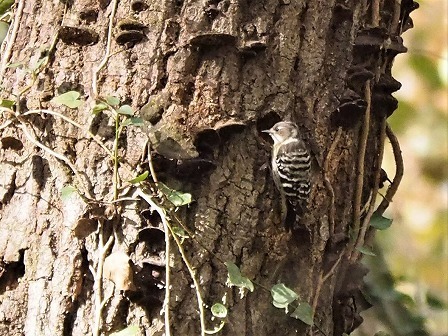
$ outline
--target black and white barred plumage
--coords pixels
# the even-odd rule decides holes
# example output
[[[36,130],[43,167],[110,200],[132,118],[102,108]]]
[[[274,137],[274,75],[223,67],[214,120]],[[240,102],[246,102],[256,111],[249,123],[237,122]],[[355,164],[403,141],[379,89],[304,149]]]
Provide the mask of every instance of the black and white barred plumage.
[[[276,124],[270,129],[264,132],[269,134],[274,141],[272,155],[272,170],[274,182],[282,197],[282,201],[288,201],[293,207],[295,211],[301,210],[306,205],[310,191],[311,183],[310,173],[311,167],[311,157],[306,145],[299,135],[299,130],[296,124],[284,121]]]

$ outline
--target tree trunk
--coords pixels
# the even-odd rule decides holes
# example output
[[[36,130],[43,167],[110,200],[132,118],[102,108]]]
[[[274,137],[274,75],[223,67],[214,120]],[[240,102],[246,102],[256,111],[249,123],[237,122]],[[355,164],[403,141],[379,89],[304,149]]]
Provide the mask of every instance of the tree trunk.
[[[401,174],[399,147],[385,120],[397,106],[391,94],[401,86],[390,75],[394,56],[405,51],[399,34],[413,23],[408,15],[417,5],[412,1],[228,1],[73,1],[17,1],[9,34],[2,48],[2,77],[0,227],[0,335],[64,335],[109,334],[135,324],[143,335],[161,335],[164,330],[166,272],[169,268],[169,323],[172,335],[201,335],[197,295],[203,294],[207,330],[220,324],[211,318],[209,307],[223,300],[229,311],[220,335],[340,335],[351,332],[362,321],[358,312],[367,306],[359,292],[365,271],[359,263],[361,253],[371,241],[373,230],[368,228],[379,186],[384,139],[389,137],[398,161],[396,177],[375,215],[381,215],[396,190]],[[261,131],[286,118],[297,123],[315,158],[311,198],[298,229],[288,233],[281,222],[279,197],[268,168],[271,144]],[[308,303],[314,311],[313,327],[273,306],[270,289],[280,282],[300,295],[295,302]],[[254,281],[255,289],[241,297],[238,288],[226,286],[227,269],[223,262],[235,262],[244,276]],[[173,189],[192,194],[193,202],[174,213],[167,200],[184,196],[153,181],[155,177]],[[81,106],[72,109],[53,98],[71,90],[80,93]],[[182,224],[189,233],[179,249],[167,226],[177,231]],[[126,181],[153,168],[155,172],[145,182],[130,184]],[[138,120],[129,118],[127,104],[144,120],[145,127],[137,127]],[[193,285],[185,260],[194,270],[199,289]],[[79,193],[69,193],[68,185],[74,186]],[[164,238],[171,235],[169,252]]]

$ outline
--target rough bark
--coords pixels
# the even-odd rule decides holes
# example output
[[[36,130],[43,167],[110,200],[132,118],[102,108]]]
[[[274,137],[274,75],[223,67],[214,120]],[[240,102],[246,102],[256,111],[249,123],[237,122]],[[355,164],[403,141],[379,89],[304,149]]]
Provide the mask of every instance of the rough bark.
[[[154,149],[152,160],[159,178],[172,188],[193,194],[194,202],[177,214],[198,239],[186,239],[183,246],[195,270],[206,304],[211,305],[225,296],[230,315],[221,335],[292,335],[319,334],[318,330],[288,316],[272,305],[270,293],[259,287],[241,299],[237,289],[226,287],[227,270],[221,261],[234,261],[247,277],[268,288],[280,281],[296,291],[302,300],[316,306],[314,323],[327,335],[341,335],[359,325],[360,289],[363,273],[350,231],[357,235],[367,213],[359,211],[377,191],[387,116],[397,107],[391,93],[400,86],[389,74],[395,54],[405,51],[399,35],[411,22],[408,15],[415,6],[414,1],[333,1],[142,1],[58,2],[32,0],[16,4],[17,35],[11,35],[2,53],[2,98],[20,97],[15,109],[21,114],[33,109],[53,109],[81,123],[111,148],[116,130],[106,114],[92,115],[91,108],[98,97],[116,96],[139,112],[147,123],[144,129],[129,127],[120,139],[120,175],[123,182],[149,167],[144,143],[149,139]],[[146,202],[120,202],[111,215],[108,209],[113,198],[113,162],[106,152],[82,130],[57,117],[44,113],[19,117],[2,112],[1,122],[12,122],[1,129],[0,260],[0,335],[84,335],[92,332],[95,309],[94,269],[100,257],[99,236],[105,241],[116,234],[110,251],[122,251],[131,256],[136,291],[116,292],[105,304],[101,331],[106,334],[136,323],[146,335],[160,335],[163,331],[162,303],[165,255],[161,219],[149,212]],[[281,119],[295,120],[314,154],[316,167],[311,198],[299,231],[287,232],[279,221],[279,199],[268,170],[262,166],[269,161],[270,141],[259,132]],[[171,325],[173,335],[200,335],[195,292],[190,277],[175,247],[171,251]],[[49,99],[71,89],[80,92],[85,103],[78,109],[56,107]],[[81,174],[78,179],[67,165],[30,141],[19,126],[24,124],[36,140],[67,157]],[[86,202],[75,195],[63,203],[59,191],[66,184],[73,184],[98,202]],[[112,16],[113,28],[110,57],[95,82],[95,72],[106,53],[108,25]],[[49,47],[49,60],[33,81],[27,68],[33,67],[46,53]],[[7,62],[25,61],[26,67],[6,68]],[[114,292],[111,284],[105,280],[105,297]],[[214,326],[207,315],[208,329]]]

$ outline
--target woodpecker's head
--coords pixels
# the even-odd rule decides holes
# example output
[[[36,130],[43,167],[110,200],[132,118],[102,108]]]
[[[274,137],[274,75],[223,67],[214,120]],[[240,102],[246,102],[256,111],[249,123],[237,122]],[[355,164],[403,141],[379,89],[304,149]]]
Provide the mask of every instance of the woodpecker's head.
[[[292,122],[287,121],[283,121],[277,123],[271,128],[262,132],[268,133],[271,136],[274,141],[274,145],[275,144],[283,143],[286,140],[292,138],[296,138],[298,135],[298,128],[296,124]]]

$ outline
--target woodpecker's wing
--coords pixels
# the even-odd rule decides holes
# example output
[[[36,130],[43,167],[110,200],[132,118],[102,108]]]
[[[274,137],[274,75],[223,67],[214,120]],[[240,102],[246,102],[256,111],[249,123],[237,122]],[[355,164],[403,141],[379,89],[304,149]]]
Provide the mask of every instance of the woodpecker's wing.
[[[280,145],[275,160],[281,187],[288,201],[295,205],[298,201],[307,199],[310,192],[310,175],[311,159],[310,154],[306,147],[305,143],[300,139],[293,139],[289,140]]]

